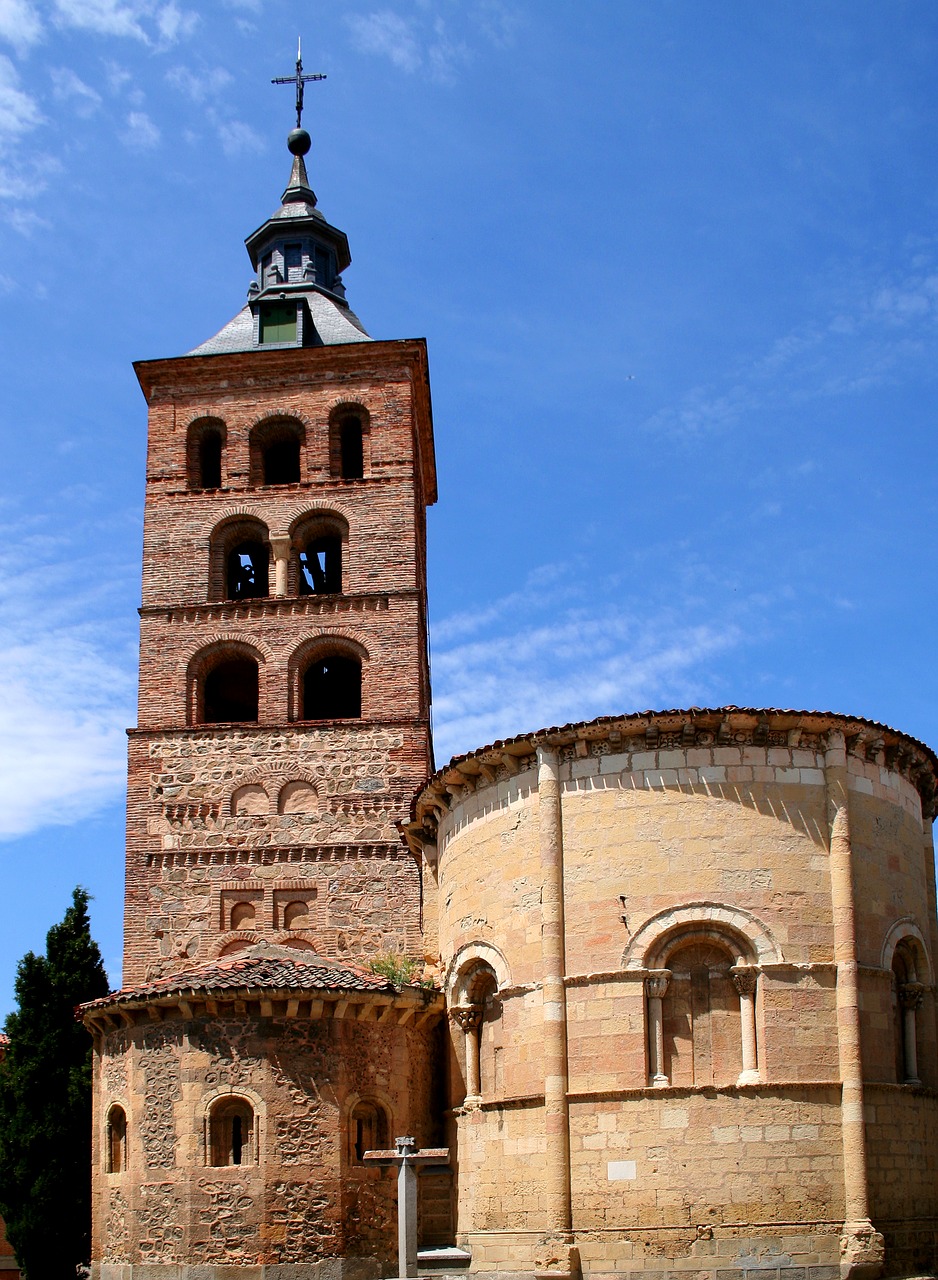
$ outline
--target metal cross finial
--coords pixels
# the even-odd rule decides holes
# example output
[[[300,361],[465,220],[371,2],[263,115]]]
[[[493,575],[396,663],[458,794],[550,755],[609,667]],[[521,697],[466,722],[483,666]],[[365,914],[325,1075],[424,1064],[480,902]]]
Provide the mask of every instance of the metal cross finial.
[[[327,79],[325,74],[303,74],[301,54],[301,43],[298,38],[298,48],[295,75],[288,77],[279,77],[272,79],[271,84],[295,84],[296,90],[297,129],[301,128],[304,97],[304,89],[305,83]]]

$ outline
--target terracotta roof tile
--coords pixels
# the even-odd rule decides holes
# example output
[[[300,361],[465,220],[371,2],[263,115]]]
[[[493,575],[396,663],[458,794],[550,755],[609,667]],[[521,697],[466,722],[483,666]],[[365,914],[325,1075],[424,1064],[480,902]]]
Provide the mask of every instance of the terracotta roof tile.
[[[282,953],[288,949],[271,947],[260,953],[254,948],[141,985],[112,992],[108,996],[81,1006],[85,1012],[115,1004],[190,993],[278,991],[395,992],[396,988],[385,978],[353,963],[334,964],[317,955],[308,959],[295,959]]]

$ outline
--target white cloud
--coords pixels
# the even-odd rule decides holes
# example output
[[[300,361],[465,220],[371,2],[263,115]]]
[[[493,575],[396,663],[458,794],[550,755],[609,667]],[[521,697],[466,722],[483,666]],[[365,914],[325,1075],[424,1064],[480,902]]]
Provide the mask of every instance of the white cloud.
[[[54,18],[58,25],[92,32],[101,35],[131,38],[165,48],[175,44],[178,40],[191,34],[198,22],[198,14],[180,10],[174,0],[159,5],[150,0],[53,0]],[[152,23],[153,31],[148,33],[147,25]]]
[[[184,66],[177,66],[170,69],[167,74],[167,80],[195,103],[200,103],[217,95],[232,82],[233,76],[225,68],[217,67],[196,73]]]
[[[0,38],[10,43],[19,53],[23,53],[42,37],[42,24],[37,11],[30,0],[0,0]]]
[[[697,615],[701,606],[655,607],[647,600],[615,599],[614,584],[590,583],[592,601],[586,606],[572,566],[557,565],[538,570],[521,589],[491,603],[477,615],[468,612],[444,620],[433,628],[434,731],[438,760],[503,737],[563,723],[658,705],[689,705],[713,700],[707,668],[714,656],[741,643],[742,629],[723,620]]]
[[[69,103],[76,114],[81,117],[90,117],[102,102],[100,94],[76,75],[71,69],[64,67],[52,69],[53,95],[57,100]]]
[[[348,23],[362,51],[386,57],[399,69],[414,73],[421,65],[423,60],[419,45],[409,23],[390,10],[382,10],[365,16],[353,16],[348,19]]]
[[[127,119],[127,127],[121,136],[124,142],[129,146],[140,150],[150,149],[158,145],[161,138],[160,130],[146,113],[141,111],[135,111],[130,113]]]
[[[54,0],[54,14],[60,25],[94,32],[98,34],[131,37],[144,41],[148,38],[140,22],[141,8],[140,4],[124,3],[120,0]]]
[[[20,88],[18,75],[10,59],[0,54],[0,141],[15,139],[34,128],[42,122],[42,116],[35,100]]]
[[[156,22],[158,32],[162,43],[167,46],[177,43],[179,39],[190,36],[198,24],[199,19],[197,13],[180,11],[174,3],[169,3],[158,12]]]
[[[0,701],[0,838],[9,838],[49,825],[61,825],[88,816],[120,796],[124,779],[126,747],[125,726],[132,723],[134,674],[133,651],[115,649],[105,620],[76,622],[97,617],[102,601],[90,592],[76,599],[75,582],[94,582],[102,567],[77,563],[66,545],[7,527],[3,531],[3,552],[0,558],[0,668],[3,672],[3,697]],[[21,569],[28,562],[36,574],[25,580]],[[28,581],[44,584],[42,592],[31,592]]]
[[[229,157],[252,153],[260,153],[264,148],[264,141],[261,137],[249,124],[236,120],[218,121],[217,128],[223,151]]]
[[[743,366],[727,370],[725,381],[691,387],[677,404],[665,406],[644,423],[646,430],[698,437],[730,429],[743,418],[769,406],[801,404],[823,397],[855,395],[885,384],[916,365],[929,377],[938,363],[938,267],[920,255],[913,267],[887,280],[856,279],[850,296],[822,317],[812,319],[774,341],[767,351]]]

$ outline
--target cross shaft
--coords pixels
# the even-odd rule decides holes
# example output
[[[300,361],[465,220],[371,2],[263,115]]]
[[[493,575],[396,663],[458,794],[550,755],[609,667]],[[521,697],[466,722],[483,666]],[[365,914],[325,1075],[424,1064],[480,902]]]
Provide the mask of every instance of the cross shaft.
[[[287,77],[277,77],[272,79],[271,84],[294,84],[296,88],[297,129],[302,127],[302,114],[304,102],[304,88],[306,83],[323,80],[327,78],[325,74],[304,74],[301,56],[301,45],[298,40],[296,68],[294,75]]]

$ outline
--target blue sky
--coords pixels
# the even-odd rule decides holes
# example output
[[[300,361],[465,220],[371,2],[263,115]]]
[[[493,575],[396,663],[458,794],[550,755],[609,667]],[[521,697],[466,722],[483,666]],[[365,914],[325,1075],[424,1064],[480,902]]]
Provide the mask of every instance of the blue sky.
[[[306,68],[329,76],[307,90],[311,177],[324,213],[350,237],[349,300],[375,338],[428,337],[441,494],[429,524],[437,759],[503,736],[569,720],[653,707],[733,703],[830,709],[880,719],[938,746],[938,701],[932,683],[937,508],[933,481],[938,343],[938,187],[936,181],[938,10],[926,2],[693,0],[346,0],[341,4],[262,0],[0,0],[0,296],[3,306],[0,503],[0,858],[4,879],[0,958],[0,1013],[8,1006],[16,960],[63,913],[75,882],[94,893],[93,923],[114,981],[120,978],[125,728],[134,721],[145,412],[130,361],[181,354],[216,331],[242,304],[251,271],[242,240],[274,210],[289,172],[290,90],[268,83],[291,70],[300,33]]]

